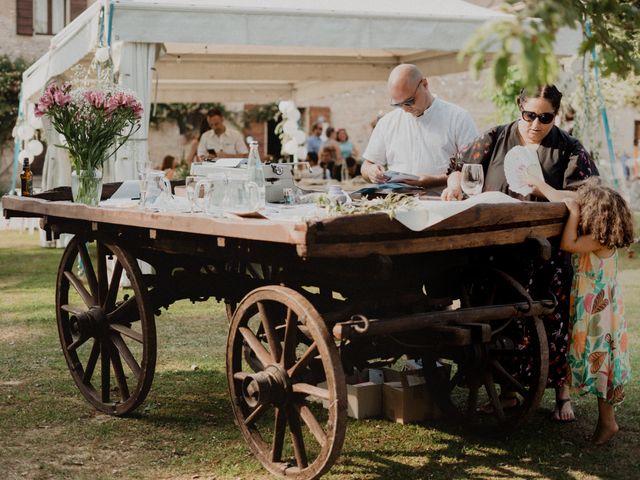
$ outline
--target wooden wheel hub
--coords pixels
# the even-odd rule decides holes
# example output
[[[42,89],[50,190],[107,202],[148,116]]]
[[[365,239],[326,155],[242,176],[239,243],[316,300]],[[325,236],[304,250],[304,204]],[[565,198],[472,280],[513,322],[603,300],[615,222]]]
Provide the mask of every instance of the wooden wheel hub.
[[[248,406],[254,408],[260,405],[267,405],[272,404],[278,406],[285,404],[287,393],[290,389],[290,380],[284,369],[278,365],[270,365],[264,370],[248,376],[242,381],[242,394]]]
[[[86,311],[69,317],[71,332],[81,338],[86,338],[102,336],[108,332],[108,321],[106,313],[102,307],[97,306],[93,306]]]

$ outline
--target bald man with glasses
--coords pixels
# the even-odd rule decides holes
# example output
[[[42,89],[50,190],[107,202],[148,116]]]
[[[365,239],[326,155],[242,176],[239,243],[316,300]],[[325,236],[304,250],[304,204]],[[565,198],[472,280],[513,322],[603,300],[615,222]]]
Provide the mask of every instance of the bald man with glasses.
[[[383,174],[387,170],[416,175],[419,179],[402,181],[407,184],[430,189],[445,187],[446,183],[446,173],[450,160],[462,146],[472,141],[479,134],[469,113],[460,107],[435,97],[429,90],[428,80],[416,66],[411,64],[400,64],[393,69],[388,80],[388,88],[391,99],[391,105],[397,108],[381,117],[372,133],[363,157],[362,173],[364,177],[373,183],[384,183],[389,179]]]

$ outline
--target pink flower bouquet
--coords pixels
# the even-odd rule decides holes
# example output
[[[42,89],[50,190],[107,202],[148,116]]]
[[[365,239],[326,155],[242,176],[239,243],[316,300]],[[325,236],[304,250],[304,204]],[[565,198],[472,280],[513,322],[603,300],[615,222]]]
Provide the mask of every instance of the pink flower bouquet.
[[[57,145],[68,150],[73,167],[77,171],[91,171],[102,168],[104,162],[120,148],[132,134],[139,130],[143,107],[133,95],[117,89],[73,89],[68,82],[61,86],[53,83],[48,86],[36,105],[35,116],[48,115],[55,129],[64,137],[64,145]]]

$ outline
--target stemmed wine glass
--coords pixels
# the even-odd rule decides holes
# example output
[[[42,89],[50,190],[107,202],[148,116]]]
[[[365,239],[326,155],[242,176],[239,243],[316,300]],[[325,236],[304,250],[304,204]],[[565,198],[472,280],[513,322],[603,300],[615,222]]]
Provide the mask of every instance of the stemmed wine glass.
[[[147,172],[151,169],[151,163],[149,159],[138,158],[135,162],[136,168],[137,173],[140,185],[140,201],[139,205],[144,208],[146,200],[146,194],[148,189],[146,179]]]
[[[484,180],[484,174],[482,164],[464,164],[462,169],[461,186],[462,190],[470,197],[482,192]]]
[[[190,206],[190,213],[194,213],[195,199],[195,193],[196,185],[198,181],[199,177],[195,176],[187,176],[185,179],[185,189],[186,193]]]

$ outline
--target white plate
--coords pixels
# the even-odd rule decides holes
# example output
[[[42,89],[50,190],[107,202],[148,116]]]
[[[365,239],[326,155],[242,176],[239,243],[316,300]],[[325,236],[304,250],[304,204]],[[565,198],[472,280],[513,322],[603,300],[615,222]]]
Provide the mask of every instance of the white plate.
[[[531,175],[540,179],[544,178],[535,148],[520,146],[514,147],[506,154],[504,162],[504,170],[506,179],[509,185],[510,190],[525,196],[530,194],[534,189],[524,181],[523,173],[527,172]]]

